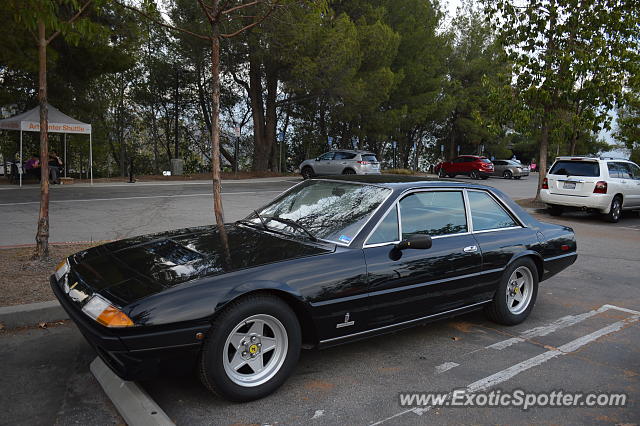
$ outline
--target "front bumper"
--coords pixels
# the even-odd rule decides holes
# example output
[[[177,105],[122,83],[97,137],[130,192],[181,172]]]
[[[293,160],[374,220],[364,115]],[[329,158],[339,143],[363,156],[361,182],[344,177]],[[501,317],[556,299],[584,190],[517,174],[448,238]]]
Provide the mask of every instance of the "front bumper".
[[[125,380],[139,380],[146,379],[159,375],[164,371],[189,370],[197,358],[202,341],[195,339],[196,333],[206,333],[211,325],[203,324],[174,327],[150,327],[141,326],[130,329],[109,329],[94,321],[83,313],[79,307],[70,300],[57,283],[54,274],[50,278],[50,284],[55,295],[65,310],[88,342],[96,351],[98,355],[118,376]]]
[[[540,189],[540,198],[545,204],[571,207],[580,209],[580,208],[597,210],[603,213],[608,213],[610,208],[613,195],[611,194],[591,194],[588,196],[581,196],[558,194],[553,193],[548,189]]]

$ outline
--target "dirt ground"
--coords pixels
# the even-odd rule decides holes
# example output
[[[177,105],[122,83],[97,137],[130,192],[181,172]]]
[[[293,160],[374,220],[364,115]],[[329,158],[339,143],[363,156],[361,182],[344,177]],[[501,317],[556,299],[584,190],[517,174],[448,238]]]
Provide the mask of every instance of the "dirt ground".
[[[53,300],[54,296],[49,285],[49,278],[57,265],[62,259],[76,252],[98,244],[80,244],[54,245],[50,246],[50,259],[44,262],[30,260],[34,247],[26,247],[6,249],[0,249],[0,306],[6,306],[39,302]]]

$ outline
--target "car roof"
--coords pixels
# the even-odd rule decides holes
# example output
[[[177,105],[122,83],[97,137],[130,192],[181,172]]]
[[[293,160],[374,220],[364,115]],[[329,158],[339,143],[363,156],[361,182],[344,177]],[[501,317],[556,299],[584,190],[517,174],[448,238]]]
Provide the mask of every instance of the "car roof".
[[[421,176],[385,174],[379,175],[350,175],[320,176],[313,179],[322,180],[341,181],[374,185],[387,187],[393,189],[404,189],[426,187],[452,187],[469,188],[488,189],[493,191],[495,188],[489,186],[478,184],[473,184],[453,179],[432,178]]]
[[[342,149],[333,149],[329,152],[342,152],[360,154],[371,154],[375,155],[375,153],[368,151],[362,150]]]

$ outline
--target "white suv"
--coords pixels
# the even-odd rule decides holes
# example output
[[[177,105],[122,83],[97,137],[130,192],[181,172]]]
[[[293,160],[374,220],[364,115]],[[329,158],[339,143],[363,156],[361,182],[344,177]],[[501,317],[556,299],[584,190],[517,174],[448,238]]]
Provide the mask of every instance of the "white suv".
[[[540,199],[548,205],[550,214],[559,215],[566,209],[581,209],[601,212],[605,215],[605,219],[611,222],[617,222],[620,218],[622,210],[629,210],[640,209],[640,167],[636,164],[627,160],[606,159],[587,157],[557,157],[542,185]]]

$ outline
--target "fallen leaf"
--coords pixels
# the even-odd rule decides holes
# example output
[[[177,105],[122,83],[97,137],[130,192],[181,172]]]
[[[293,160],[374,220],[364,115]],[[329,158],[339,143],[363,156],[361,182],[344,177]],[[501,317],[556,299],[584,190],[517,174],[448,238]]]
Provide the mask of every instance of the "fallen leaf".
[[[456,336],[450,338],[455,341],[456,341],[460,340],[460,338]]]
[[[47,328],[47,323],[45,322],[40,322],[38,325],[39,327],[43,329]]]

